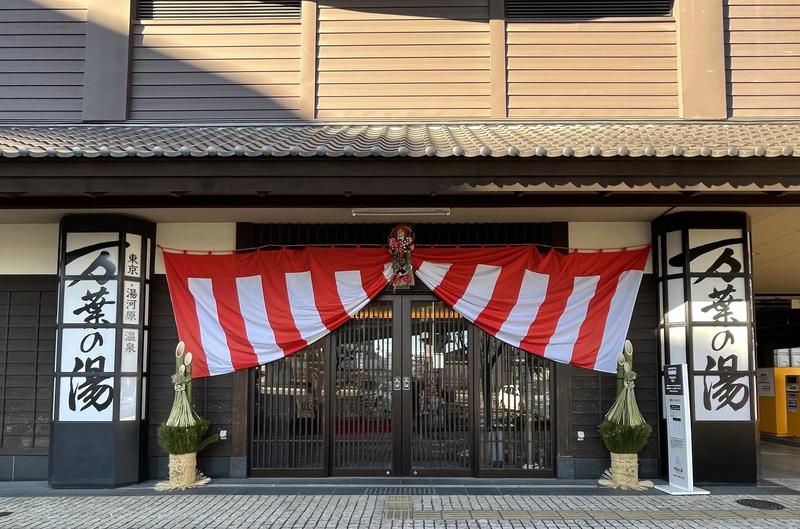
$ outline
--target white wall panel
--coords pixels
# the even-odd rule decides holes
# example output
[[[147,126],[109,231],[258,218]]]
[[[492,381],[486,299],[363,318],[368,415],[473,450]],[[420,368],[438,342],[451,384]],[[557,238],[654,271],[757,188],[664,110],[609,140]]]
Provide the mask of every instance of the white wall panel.
[[[569,222],[569,246],[573,248],[599,248],[608,249],[642,245],[651,243],[651,227],[649,222]],[[645,273],[652,273],[652,255],[645,269]]]
[[[0,275],[57,275],[58,257],[58,241],[59,227],[57,223],[48,223],[46,224],[0,224]]]
[[[218,251],[235,249],[236,243],[236,222],[228,223],[157,223],[157,244],[169,248],[192,250],[201,250]],[[155,268],[155,274],[165,274],[163,259],[160,249],[157,249]]]

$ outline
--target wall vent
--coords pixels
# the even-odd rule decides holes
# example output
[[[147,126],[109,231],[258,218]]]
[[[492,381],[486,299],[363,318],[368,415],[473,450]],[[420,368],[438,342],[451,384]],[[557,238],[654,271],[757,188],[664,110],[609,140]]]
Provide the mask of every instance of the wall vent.
[[[218,19],[277,18],[300,18],[300,0],[273,0],[269,1],[261,0],[139,0],[137,7],[137,19],[142,20],[155,20]]]
[[[505,19],[518,19],[548,20],[563,19],[587,19],[607,17],[644,17],[667,16],[671,14],[673,0],[505,0]]]

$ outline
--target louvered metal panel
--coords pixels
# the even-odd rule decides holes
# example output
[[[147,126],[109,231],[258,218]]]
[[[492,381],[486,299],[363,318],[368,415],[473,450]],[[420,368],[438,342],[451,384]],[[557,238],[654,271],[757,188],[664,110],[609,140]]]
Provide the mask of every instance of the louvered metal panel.
[[[276,0],[272,1],[254,0],[138,0],[137,16],[139,20],[168,19],[213,19],[217,18],[234,19],[257,18],[295,18],[300,16],[300,0]]]
[[[665,16],[671,13],[673,0],[505,0],[505,13],[506,19],[580,19],[606,17],[636,17]]]
[[[554,450],[552,421],[553,413],[551,402],[553,362],[511,346],[482,331],[478,331],[480,352],[480,468],[490,470],[514,470],[546,474],[553,470]]]
[[[394,358],[393,343],[393,301],[378,301],[371,303],[334,334],[334,367],[335,385],[332,393],[334,410],[333,437],[333,471],[354,470],[390,472],[393,464],[393,433],[394,427],[392,378]]]
[[[324,470],[324,416],[325,402],[324,385],[325,341],[320,341],[284,359],[254,369],[252,442],[250,463],[252,471],[285,469]]]
[[[410,305],[410,345],[412,406],[411,415],[411,465],[413,470],[428,470],[443,469],[468,471],[470,467],[470,396],[468,364],[468,322],[441,301],[412,301]]]

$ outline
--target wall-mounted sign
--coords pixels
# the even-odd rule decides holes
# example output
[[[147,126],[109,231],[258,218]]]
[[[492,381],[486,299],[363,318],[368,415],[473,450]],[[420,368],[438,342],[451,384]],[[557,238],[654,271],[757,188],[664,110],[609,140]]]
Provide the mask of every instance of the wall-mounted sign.
[[[757,371],[757,392],[759,397],[774,397],[775,393],[774,372],[773,368],[759,368]]]

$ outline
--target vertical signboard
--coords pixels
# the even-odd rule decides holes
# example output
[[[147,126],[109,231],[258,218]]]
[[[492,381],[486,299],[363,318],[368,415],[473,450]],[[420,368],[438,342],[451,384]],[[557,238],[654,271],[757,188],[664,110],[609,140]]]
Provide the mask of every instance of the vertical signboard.
[[[749,225],[746,214],[730,212],[692,212],[662,216],[653,223],[655,267],[659,299],[659,340],[662,370],[665,364],[687,364],[694,441],[694,452],[698,480],[712,482],[756,483],[757,479],[757,441],[755,389],[755,377]],[[737,458],[737,465],[729,465],[730,457]],[[664,417],[669,419],[665,400]]]
[[[684,364],[666,365],[664,369],[664,403],[667,425],[667,463],[668,485],[657,485],[656,488],[673,495],[708,494],[708,491],[694,487],[692,449],[692,432],[690,416],[690,403],[687,371],[685,363]]]
[[[84,486],[115,486],[139,481],[139,447],[142,422],[145,418],[146,365],[149,323],[149,287],[152,271],[155,231],[154,224],[127,217],[109,216],[69,216],[61,221],[59,274],[60,278],[50,464],[50,482],[53,487]]]

